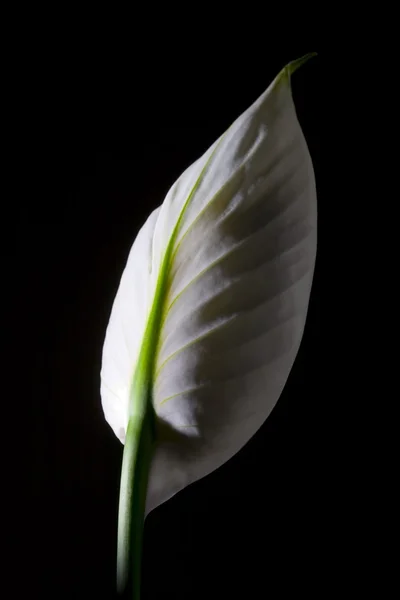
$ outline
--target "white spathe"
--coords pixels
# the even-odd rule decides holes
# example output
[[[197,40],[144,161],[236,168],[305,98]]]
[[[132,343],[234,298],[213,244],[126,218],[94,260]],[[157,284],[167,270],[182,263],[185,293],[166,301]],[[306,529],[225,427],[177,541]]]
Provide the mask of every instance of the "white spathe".
[[[146,514],[184,487],[215,470],[241,449],[265,421],[276,403],[287,380],[300,345],[306,319],[315,263],[317,240],[317,208],[315,182],[311,158],[295,111],[288,70],[284,69],[264,93],[197,162],[188,168],[171,188],[160,208],[152,213],[136,238],[129,256],[113,306],[104,344],[101,377],[101,398],[106,419],[123,444],[127,426],[129,391],[166,248],[180,216],[180,222],[169,267],[167,289],[163,304],[163,318],[158,335],[154,381],[152,387],[154,408],[160,420],[157,445],[151,468],[147,497]]]

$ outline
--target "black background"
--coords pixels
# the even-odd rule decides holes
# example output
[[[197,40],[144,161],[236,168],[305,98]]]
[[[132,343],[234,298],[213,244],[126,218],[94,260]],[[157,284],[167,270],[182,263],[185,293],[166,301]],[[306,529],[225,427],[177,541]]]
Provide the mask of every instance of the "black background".
[[[102,346],[111,306],[130,247],[149,213],[160,204],[177,177],[260,95],[286,63],[318,48],[301,46],[278,48],[255,61],[250,49],[240,58],[231,54],[207,55],[186,67],[191,52],[184,45],[175,58],[145,63],[136,55],[122,61],[89,50],[73,61],[67,52],[36,69],[32,62],[27,80],[30,97],[25,114],[26,179],[33,194],[18,204],[13,258],[24,270],[15,285],[15,311],[27,317],[22,326],[28,342],[26,368],[31,439],[28,463],[31,477],[27,501],[29,542],[24,541],[25,565],[18,586],[26,587],[31,598],[114,598],[117,513],[122,448],[104,419],[100,402],[99,379]],[[301,68],[292,79],[293,96],[315,168],[319,206],[319,250],[307,324],[299,354],[284,391],[271,416],[246,447],[218,471],[197,482],[151,513],[145,524],[142,598],[280,598],[320,590],[316,575],[324,559],[322,461],[317,449],[320,426],[319,325],[320,280],[323,261],[324,199],[320,161],[320,133],[324,103],[321,72],[321,54]]]

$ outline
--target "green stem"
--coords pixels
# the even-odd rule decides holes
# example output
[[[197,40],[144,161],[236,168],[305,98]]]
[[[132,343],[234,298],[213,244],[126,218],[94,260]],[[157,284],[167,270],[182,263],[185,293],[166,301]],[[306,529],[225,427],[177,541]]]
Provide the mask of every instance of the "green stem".
[[[150,410],[146,410],[144,415],[131,416],[127,430],[123,456],[120,493],[118,527],[117,570],[117,589],[119,594],[134,600],[140,600],[140,585],[142,546],[147,485],[153,450],[154,435],[153,430],[153,415]]]
[[[119,593],[134,600],[140,600],[140,580],[143,528],[147,486],[155,438],[155,416],[151,394],[155,373],[156,358],[162,319],[162,311],[166,295],[167,280],[175,242],[185,211],[200,183],[216,149],[216,147],[203,168],[187,198],[176,223],[165,251],[156,287],[152,306],[147,323],[131,386],[129,398],[129,421],[126,436],[121,476],[118,530],[117,567],[117,589]]]

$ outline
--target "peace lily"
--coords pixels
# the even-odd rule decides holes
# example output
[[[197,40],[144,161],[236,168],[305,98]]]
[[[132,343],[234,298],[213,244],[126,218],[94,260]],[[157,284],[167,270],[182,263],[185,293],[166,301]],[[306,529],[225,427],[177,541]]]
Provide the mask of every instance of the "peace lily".
[[[142,536],[145,515],[185,487],[215,470],[240,450],[263,424],[280,396],[294,362],[304,330],[315,263],[317,239],[316,188],[311,158],[295,112],[290,83],[291,74],[313,54],[286,65],[267,89],[195,163],[173,184],[162,205],[149,216],[132,246],[113,305],[104,343],[101,376],[101,397],[106,420],[124,445],[119,506],[117,577],[119,592],[132,587],[133,598],[139,598]]]

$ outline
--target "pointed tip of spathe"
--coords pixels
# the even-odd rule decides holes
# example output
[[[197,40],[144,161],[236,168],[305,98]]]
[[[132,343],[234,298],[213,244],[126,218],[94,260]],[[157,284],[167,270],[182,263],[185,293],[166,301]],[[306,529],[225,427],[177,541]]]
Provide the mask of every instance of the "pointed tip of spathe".
[[[318,53],[316,52],[311,52],[289,63],[286,68],[290,76],[302,66],[312,58],[318,55]]]
[[[283,82],[291,88],[291,77],[298,69],[312,58],[319,55],[317,52],[312,52],[307,54],[306,54],[301,57],[290,62],[283,67],[272,83],[268,91],[272,89],[276,89],[279,84]]]

